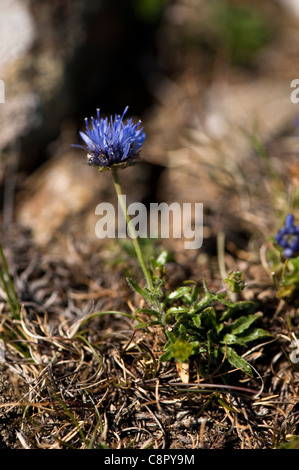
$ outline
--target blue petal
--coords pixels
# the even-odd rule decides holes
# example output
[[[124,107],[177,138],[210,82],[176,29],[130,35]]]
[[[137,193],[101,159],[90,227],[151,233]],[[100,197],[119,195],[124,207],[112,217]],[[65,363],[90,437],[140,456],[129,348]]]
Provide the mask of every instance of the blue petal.
[[[294,225],[294,216],[292,214],[288,214],[286,217],[285,221],[285,225],[287,229],[291,229]]]
[[[284,250],[283,253],[284,257],[287,258],[291,258],[295,256],[295,254],[291,248],[288,248]]]

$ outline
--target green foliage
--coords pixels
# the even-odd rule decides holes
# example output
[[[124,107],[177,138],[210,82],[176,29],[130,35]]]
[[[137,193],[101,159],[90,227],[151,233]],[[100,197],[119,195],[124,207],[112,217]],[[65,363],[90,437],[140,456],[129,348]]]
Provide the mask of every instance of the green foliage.
[[[2,247],[0,243],[0,280],[7,299],[11,314],[8,315],[1,320],[1,327],[0,339],[6,343],[10,343],[22,356],[26,358],[30,357],[30,353],[29,348],[26,343],[26,336],[20,324],[22,320],[22,310],[14,285],[13,279],[9,271],[8,264]]]
[[[299,436],[292,436],[289,440],[283,441],[278,447],[278,449],[289,449],[287,450],[293,449],[294,451],[294,449],[298,450],[299,448]]]
[[[267,43],[273,34],[266,19],[261,12],[255,7],[249,4],[237,5],[230,4],[228,1],[219,1],[214,2],[213,9],[212,22],[215,39],[218,44],[224,45],[230,54],[232,63],[241,64],[246,64],[253,60],[257,54]]]
[[[157,22],[160,18],[165,8],[166,4],[166,0],[133,0],[132,5],[134,11],[137,17],[141,20],[148,23],[153,23]]]
[[[254,326],[255,322],[261,317],[262,313],[255,313],[256,305],[252,302],[242,301],[234,302],[228,301],[228,291],[212,294],[204,281],[201,292],[197,284],[191,281],[187,281],[181,286],[169,292],[166,291],[163,276],[163,269],[168,257],[164,251],[156,260],[152,260],[154,291],[142,288],[133,281],[129,281],[131,286],[146,300],[150,307],[136,309],[136,319],[142,313],[148,316],[148,322],[139,321],[138,328],[156,325],[162,326],[167,339],[160,361],[167,361],[173,358],[179,362],[187,362],[191,356],[199,356],[204,364],[207,374],[213,367],[217,368],[222,363],[229,364],[235,368],[240,369],[248,375],[252,377],[252,368],[240,354],[246,350],[248,345],[270,335],[266,330]],[[241,272],[232,272],[228,277],[228,283],[234,292],[240,292],[245,286]]]

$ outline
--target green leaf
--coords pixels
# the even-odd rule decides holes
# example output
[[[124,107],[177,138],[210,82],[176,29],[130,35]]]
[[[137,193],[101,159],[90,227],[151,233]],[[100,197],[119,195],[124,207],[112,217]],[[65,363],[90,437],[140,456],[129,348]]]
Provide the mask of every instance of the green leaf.
[[[185,283],[190,283],[194,284],[192,290],[188,293],[185,294],[182,299],[184,299],[182,300],[190,305],[191,305],[196,303],[198,296],[199,288],[198,290],[198,285],[193,281],[185,281]]]
[[[165,346],[164,348],[166,349],[169,346],[173,343],[174,343],[176,339],[176,335],[171,331],[170,330],[166,330],[166,335],[168,339],[168,341]]]
[[[212,295],[208,287],[205,279],[203,279],[203,285],[205,293],[207,296],[211,296]]]
[[[201,354],[206,352],[206,348],[198,341],[191,341],[190,344],[192,346],[193,354]]]
[[[282,299],[286,297],[288,297],[292,295],[296,289],[296,285],[294,284],[290,284],[292,285],[287,285],[280,288],[276,294],[277,297]]]
[[[251,377],[253,376],[252,370],[248,362],[246,361],[240,356],[236,353],[234,349],[228,346],[224,347],[222,347],[221,350],[225,355],[226,353],[226,358],[232,366],[233,366],[238,369],[240,369],[245,373]]]
[[[161,313],[153,309],[142,307],[135,309],[135,314],[140,313],[145,313],[149,315],[151,315],[155,317],[160,320],[161,318]]]
[[[172,354],[171,350],[168,350],[163,353],[162,354],[159,359],[160,362],[164,362],[168,361],[172,358]]]
[[[201,324],[201,315],[199,314],[195,314],[197,315],[192,316],[192,320],[196,326],[196,327],[200,328]]]
[[[271,333],[264,329],[260,328],[255,328],[246,335],[244,336],[238,337],[245,343],[247,343],[265,337],[273,337],[273,335]]]
[[[169,252],[167,250],[163,250],[165,251],[162,251],[160,255],[159,255],[155,261],[156,265],[157,266],[161,267],[165,266],[166,263],[172,261],[173,259],[173,255]]]
[[[191,295],[191,302],[195,302],[197,300],[199,289],[198,290],[198,286],[196,283],[193,287]]]
[[[187,286],[183,286],[170,293],[166,298],[165,303],[168,303],[168,301],[178,299],[182,297],[191,291],[191,288]]]
[[[133,289],[143,297],[147,299],[149,298],[149,294],[146,290],[142,288],[131,278],[127,278],[127,281]]]
[[[153,271],[155,271],[155,270],[157,267],[156,259],[153,257],[151,257],[150,260],[150,264]]]
[[[245,345],[249,342],[255,341],[263,337],[272,337],[271,333],[263,329],[259,328],[257,328],[249,330],[248,334],[242,335],[240,336],[230,333],[225,334],[221,341],[221,343],[226,344],[234,344]]]
[[[219,337],[223,329],[224,331],[225,329],[226,328],[224,323],[217,323],[215,327],[215,329],[216,333]]]
[[[235,335],[231,333],[226,333],[228,334],[225,334],[221,341],[221,343],[226,344],[243,344],[241,340]]]
[[[201,313],[200,315],[201,319],[201,325],[209,329],[210,328],[214,328],[216,325],[216,313],[214,308],[212,307],[208,307],[206,308]]]
[[[148,328],[150,326],[156,325],[160,325],[160,322],[159,321],[155,321],[151,320],[150,322],[141,322],[133,328],[135,329],[135,330]]]
[[[261,312],[260,314],[257,314],[245,316],[240,317],[227,327],[227,330],[232,333],[237,335],[244,332],[244,331],[250,327],[252,323],[262,316]]]
[[[239,413],[239,409],[238,411],[236,408],[234,408],[227,403],[226,400],[223,399],[219,397],[218,396],[217,400],[221,406],[222,406],[230,411]]]
[[[183,307],[177,306],[179,307],[172,307],[167,310],[166,314],[169,315],[173,315],[182,313],[186,313],[189,312],[189,308],[187,307]]]
[[[185,322],[180,321],[179,323],[178,321],[178,330],[177,330],[179,333],[181,337],[185,337],[187,335],[188,329],[189,324]]]
[[[256,305],[254,302],[250,301],[239,301],[232,305],[223,312],[220,318],[220,321],[223,321],[234,316],[239,313],[239,314],[248,315],[253,313],[256,309]]]

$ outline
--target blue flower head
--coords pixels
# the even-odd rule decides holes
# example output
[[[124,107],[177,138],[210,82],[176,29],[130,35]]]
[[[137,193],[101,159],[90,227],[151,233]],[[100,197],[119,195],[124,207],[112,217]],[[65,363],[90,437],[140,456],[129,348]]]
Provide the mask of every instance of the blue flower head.
[[[297,226],[294,225],[294,217],[292,214],[288,214],[285,221],[285,225],[280,229],[275,238],[276,242],[283,248],[283,254],[285,258],[293,258],[299,255],[299,225]]]
[[[85,146],[78,146],[87,150],[88,165],[93,166],[98,166],[101,170],[110,169],[116,165],[121,167],[125,167],[132,163],[137,158],[145,139],[145,134],[140,126],[140,121],[135,125],[130,118],[124,124],[123,120],[128,108],[127,106],[122,115],[116,115],[109,118],[100,118],[100,110],[98,109],[96,118],[91,117],[91,129],[89,126],[87,117],[85,120],[86,132],[80,132],[81,137],[85,143]]]

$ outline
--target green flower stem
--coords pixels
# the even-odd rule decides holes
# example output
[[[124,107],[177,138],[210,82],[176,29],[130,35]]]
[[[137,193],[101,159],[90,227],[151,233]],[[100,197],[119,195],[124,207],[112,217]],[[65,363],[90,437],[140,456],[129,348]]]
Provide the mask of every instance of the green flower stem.
[[[116,168],[111,168],[115,187],[118,198],[122,209],[126,219],[127,227],[128,225],[129,234],[132,240],[138,260],[146,280],[148,289],[153,291],[154,289],[152,278],[149,271],[146,266],[135,231],[128,213],[126,205],[124,200],[120,182],[118,173]]]

